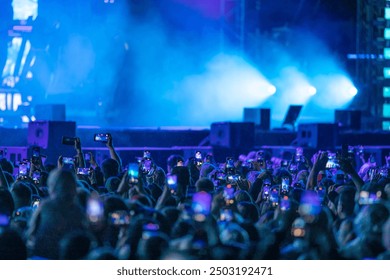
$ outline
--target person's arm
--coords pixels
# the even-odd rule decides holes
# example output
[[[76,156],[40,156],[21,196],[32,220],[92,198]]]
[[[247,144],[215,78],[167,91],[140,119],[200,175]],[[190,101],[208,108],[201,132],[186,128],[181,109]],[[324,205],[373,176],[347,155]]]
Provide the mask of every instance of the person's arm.
[[[9,186],[8,181],[7,181],[2,168],[0,164],[0,189],[5,190],[9,190]]]
[[[340,162],[340,167],[343,172],[349,175],[357,190],[357,193],[360,193],[364,184],[364,183],[363,179],[359,176],[358,172],[354,169],[352,164],[351,163],[351,162],[346,159],[341,159]]]
[[[94,169],[99,168],[99,165],[98,165],[92,152],[89,152],[90,158],[90,166]]]
[[[32,157],[30,161],[30,164],[29,177],[32,178],[35,171],[36,171],[40,172],[44,170],[44,166],[43,164],[42,157],[40,154],[39,157]]]
[[[163,191],[161,195],[158,199],[156,204],[155,207],[156,210],[161,210],[165,205],[167,201],[171,195],[171,192],[169,187],[168,184],[165,184],[163,190]]]
[[[306,187],[307,190],[313,190],[314,188],[317,184],[317,179],[318,173],[326,168],[326,164],[328,159],[328,153],[326,152],[321,151],[316,154],[316,156],[312,158],[314,159],[313,166],[311,169],[307,180]]]
[[[123,172],[122,171],[122,163],[121,159],[115,149],[113,145],[112,135],[110,133],[108,136],[108,140],[106,144],[107,148],[108,147],[111,159],[113,159],[117,161],[119,166],[119,173]]]
[[[130,188],[129,181],[129,177],[127,172],[125,172],[122,177],[121,181],[117,189],[117,194],[123,197],[125,196],[126,198],[128,192]]]
[[[84,156],[83,152],[82,154],[81,141],[79,137],[76,137],[75,140],[75,149],[77,153],[78,163],[78,167],[82,167],[80,168],[86,167]]]

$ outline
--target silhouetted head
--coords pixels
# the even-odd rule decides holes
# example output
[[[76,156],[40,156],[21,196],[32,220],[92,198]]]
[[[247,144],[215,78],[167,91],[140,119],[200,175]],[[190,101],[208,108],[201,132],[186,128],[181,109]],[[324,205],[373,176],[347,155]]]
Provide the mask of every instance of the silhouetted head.
[[[54,198],[67,199],[73,199],[76,195],[76,185],[77,187],[76,178],[74,173],[68,170],[62,169],[55,169],[50,172],[48,179],[48,183],[49,193],[50,197]]]

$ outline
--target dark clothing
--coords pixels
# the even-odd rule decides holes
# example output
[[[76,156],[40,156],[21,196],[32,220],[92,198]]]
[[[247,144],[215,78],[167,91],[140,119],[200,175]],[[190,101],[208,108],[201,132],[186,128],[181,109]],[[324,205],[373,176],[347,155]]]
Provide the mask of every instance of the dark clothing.
[[[86,217],[82,208],[78,204],[70,202],[66,202],[56,199],[50,200],[44,201],[41,208],[37,209],[37,213],[33,218],[33,223],[36,228],[32,235],[33,245],[30,255],[48,259],[59,259],[59,242],[65,235],[73,231],[86,229]]]

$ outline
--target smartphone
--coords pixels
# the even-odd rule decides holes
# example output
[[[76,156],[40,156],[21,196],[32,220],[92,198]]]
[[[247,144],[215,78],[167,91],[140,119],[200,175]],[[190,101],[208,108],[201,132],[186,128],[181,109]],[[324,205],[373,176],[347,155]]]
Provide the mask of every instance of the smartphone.
[[[74,164],[74,158],[70,157],[63,157],[63,164],[67,164],[72,165]]]
[[[91,159],[91,155],[89,153],[85,153],[84,156],[84,160],[86,161],[90,161]]]
[[[96,223],[101,222],[104,218],[104,206],[102,201],[99,197],[98,195],[91,194],[87,201],[86,210],[87,215],[88,219],[91,223]]]
[[[109,222],[111,225],[118,226],[126,226],[130,224],[131,218],[131,217],[128,211],[124,210],[119,210],[109,213]]]
[[[202,155],[200,151],[196,151],[195,156],[196,159],[198,160],[202,160]]]
[[[203,162],[203,160],[202,155],[200,151],[196,151],[195,156],[196,165],[199,166],[201,166]]]
[[[271,188],[270,195],[269,197],[270,201],[271,202],[273,207],[275,207],[279,205],[279,190],[276,188]]]
[[[239,179],[240,181],[240,176],[238,175],[229,175],[228,177],[227,175],[227,180],[228,184],[236,184]]]
[[[302,161],[303,153],[303,148],[301,147],[297,147],[296,149],[295,160],[296,162],[300,162]]]
[[[261,150],[257,152],[256,155],[257,161],[259,162],[264,160],[264,152],[265,151]]]
[[[32,178],[34,182],[39,182],[41,177],[41,175],[40,171],[34,171],[32,175]]]
[[[150,222],[148,223],[143,225],[143,229],[142,236],[143,239],[147,239],[154,236],[158,235],[160,227],[159,225],[155,223]]]
[[[331,152],[328,156],[328,160],[326,164],[326,168],[329,169],[335,169],[340,167],[337,159],[336,158],[336,154],[332,153]]]
[[[75,145],[76,138],[75,137],[63,136],[62,137],[62,144],[65,145]]]
[[[90,168],[86,167],[87,168],[79,168],[81,167],[77,168],[77,174],[80,175],[90,175]]]
[[[139,174],[139,167],[137,163],[130,163],[128,166],[127,172],[128,170],[128,175],[134,178],[138,178]]]
[[[376,203],[379,199],[376,194],[370,194],[369,192],[365,191],[361,191],[359,195],[359,205],[367,205],[371,204]]]
[[[381,177],[386,178],[388,178],[388,168],[382,168],[381,167],[380,172]]]
[[[130,183],[136,183],[138,182],[139,172],[139,165],[136,163],[130,163],[128,166],[128,167],[127,171]]]
[[[159,230],[160,228],[160,226],[159,225],[155,223],[150,222],[144,225],[143,226],[143,231],[151,231],[155,232]]]
[[[170,189],[172,194],[176,193],[177,189],[177,175],[167,175],[167,182],[169,189]]]
[[[234,198],[235,188],[228,184],[225,188],[224,186],[223,195],[224,199],[227,206],[234,204]]]
[[[21,162],[19,165],[19,175],[22,176],[27,176],[29,172],[30,168],[30,166],[29,162]]]
[[[220,215],[220,221],[229,222],[233,220],[234,219],[234,215],[232,209],[226,208],[222,209],[221,208]]]
[[[217,172],[216,174],[216,178],[219,180],[226,180],[227,177],[225,173],[220,171],[221,172]]]
[[[234,166],[234,159],[231,157],[227,157],[226,160],[226,167],[229,168],[233,168]]]
[[[178,160],[176,166],[184,166],[184,164],[183,160]]]
[[[108,141],[110,134],[108,133],[98,133],[94,134],[94,141],[97,142],[104,142],[104,143],[108,142]]]
[[[288,167],[288,162],[289,164],[288,160],[282,160],[281,163],[281,167]]]
[[[33,147],[32,150],[32,158],[40,158],[40,147]]]
[[[282,198],[280,202],[280,210],[285,211],[290,210],[291,204],[289,198],[285,196],[285,197]]]
[[[283,178],[282,181],[282,191],[287,192],[289,191],[290,183],[289,178]]]
[[[263,185],[262,192],[262,198],[263,200],[267,200],[269,198],[270,192],[270,186],[268,185]]]
[[[212,196],[208,193],[203,191],[202,192],[198,192],[193,195],[192,200],[192,208],[194,215],[194,220],[199,222],[203,222],[210,213],[211,209]]]

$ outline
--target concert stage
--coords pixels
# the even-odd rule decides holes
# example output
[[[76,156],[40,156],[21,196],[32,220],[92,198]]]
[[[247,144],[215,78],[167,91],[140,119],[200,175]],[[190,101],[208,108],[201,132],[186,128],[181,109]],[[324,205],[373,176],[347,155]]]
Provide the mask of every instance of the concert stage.
[[[294,153],[296,146],[303,146],[308,158],[319,149],[337,150],[344,143],[356,147],[363,144],[366,153],[373,154],[376,158],[378,164],[385,164],[384,156],[389,154],[390,148],[390,133],[383,131],[355,131],[329,130],[329,124],[315,124],[309,125],[309,131],[273,130],[264,131],[254,126],[248,126],[248,123],[233,123],[227,122],[214,124],[209,128],[183,127],[151,128],[109,128],[78,126],[73,122],[42,121],[29,124],[27,128],[0,128],[0,149],[4,151],[7,158],[16,164],[21,160],[30,156],[31,147],[38,144],[42,149],[42,153],[46,155],[49,162],[55,163],[59,155],[74,156],[74,147],[61,144],[62,136],[75,136],[80,137],[84,152],[93,152],[98,162],[110,156],[105,144],[93,141],[94,134],[100,132],[108,132],[112,134],[114,146],[123,160],[123,164],[136,161],[136,157],[142,156],[144,150],[150,150],[158,165],[166,168],[166,159],[171,154],[179,154],[187,158],[193,156],[197,150],[207,153],[214,153],[217,161],[223,162],[226,156],[237,157],[241,154],[245,154],[252,150],[264,149],[271,156],[281,157],[283,154]],[[324,130],[321,134],[318,130]]]

